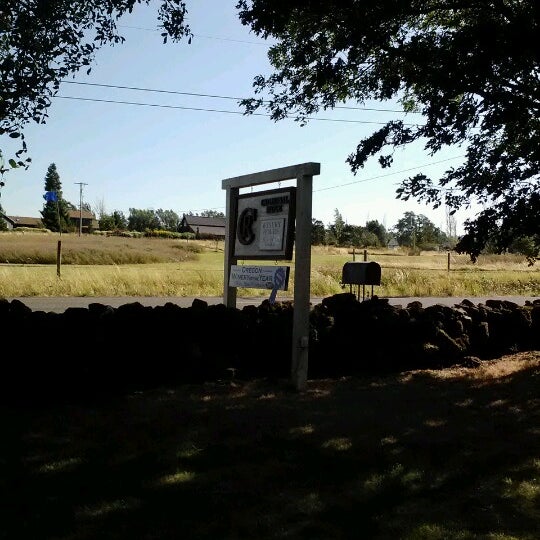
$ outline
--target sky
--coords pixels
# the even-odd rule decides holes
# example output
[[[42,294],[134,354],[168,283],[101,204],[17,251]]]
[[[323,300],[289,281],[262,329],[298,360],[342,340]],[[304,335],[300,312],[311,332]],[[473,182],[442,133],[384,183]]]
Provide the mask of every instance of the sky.
[[[321,112],[304,126],[291,119],[276,122],[265,116],[244,116],[236,98],[253,97],[253,78],[273,72],[266,55],[270,45],[241,24],[235,9],[236,0],[194,0],[188,3],[189,23],[194,36],[190,45],[185,41],[164,44],[157,28],[157,3],[139,7],[118,22],[125,43],[101,48],[88,76],[84,70],[63,82],[44,125],[29,124],[24,131],[32,162],[29,169],[10,170],[5,176],[0,201],[7,215],[39,218],[43,205],[44,181],[48,166],[55,162],[62,184],[63,198],[78,206],[80,197],[94,209],[120,210],[128,217],[130,208],[173,210],[179,215],[211,209],[225,212],[225,192],[222,188],[222,179],[308,162],[321,163],[321,173],[314,178],[312,216],[327,225],[334,222],[336,209],[348,224],[364,225],[367,220],[377,220],[390,229],[408,211],[424,215],[446,232],[446,215],[444,207],[435,210],[418,202],[397,200],[395,192],[402,178],[422,171],[435,179],[450,167],[462,163],[464,149],[449,147],[431,157],[419,143],[395,152],[393,168],[381,169],[374,157],[354,176],[345,160],[359,142],[387,120],[399,118],[411,123],[422,121],[419,115],[380,111],[334,109]],[[474,210],[462,209],[455,214],[458,234],[463,233],[463,220],[474,215]],[[1,141],[5,157],[18,149],[11,141]],[[397,103],[365,103],[366,107],[396,109]],[[292,182],[256,187],[253,191],[296,185]],[[111,87],[144,88],[145,92]],[[204,97],[185,94],[203,94],[223,97]],[[148,104],[135,105],[110,101]]]

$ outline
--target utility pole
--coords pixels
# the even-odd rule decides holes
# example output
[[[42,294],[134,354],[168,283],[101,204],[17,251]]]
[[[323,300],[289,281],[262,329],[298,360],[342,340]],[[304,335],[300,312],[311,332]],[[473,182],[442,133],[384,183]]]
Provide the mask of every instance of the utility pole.
[[[88,185],[87,183],[79,182],[74,183],[80,185],[80,195],[79,216],[79,237],[81,236],[82,232],[82,205],[83,189],[83,185]]]
[[[416,217],[413,213],[411,216],[412,240],[413,244],[413,254],[416,250]]]

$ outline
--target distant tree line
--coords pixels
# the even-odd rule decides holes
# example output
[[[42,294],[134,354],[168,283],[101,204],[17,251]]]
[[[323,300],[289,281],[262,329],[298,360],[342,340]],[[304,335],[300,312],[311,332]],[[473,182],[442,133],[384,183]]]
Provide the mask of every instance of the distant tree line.
[[[326,225],[316,218],[312,218],[311,245],[334,245],[340,247],[353,247],[360,248],[388,246],[389,241],[394,238],[398,245],[413,251],[444,249],[454,249],[459,241],[456,232],[455,217],[447,212],[446,233],[439,228],[424,215],[406,211],[395,225],[387,230],[385,226],[377,220],[368,220],[364,226],[347,223],[337,208],[334,211],[334,221]],[[115,210],[111,213],[107,212],[103,201],[97,201],[94,211],[88,203],[83,202],[82,209],[97,212],[100,231],[131,231],[138,232],[157,231],[178,232],[182,219],[174,210],[130,208],[127,218],[121,210]],[[56,201],[46,200],[41,215],[45,227],[56,232],[61,226],[63,231],[69,231],[68,211],[78,209],[75,205],[63,199],[60,177],[55,164],[51,163],[45,177],[45,193],[54,192]],[[516,236],[507,249],[508,252],[522,254],[530,258],[535,257],[535,239],[530,236]],[[500,251],[495,238],[487,243],[483,253],[496,253]],[[207,209],[197,214],[206,217],[225,217],[224,213],[213,209]],[[186,215],[195,215],[190,210]],[[4,221],[0,220],[0,230]]]
[[[333,245],[341,247],[355,247],[359,248],[378,247],[386,247],[393,237],[399,246],[406,248],[413,252],[426,251],[439,249],[454,250],[459,240],[456,231],[455,217],[447,215],[446,232],[437,227],[424,215],[411,212],[405,212],[395,225],[389,229],[376,220],[367,221],[364,226],[348,224],[343,218],[339,210],[335,208],[334,215],[334,221],[325,226],[323,222],[313,217],[311,239],[312,245]],[[534,256],[535,244],[533,238],[528,236],[519,236],[514,239],[505,251],[512,253],[520,254],[530,257]],[[495,238],[486,244],[483,253],[500,253]]]
[[[127,218],[122,211],[116,210],[109,214],[102,209],[99,213],[98,223],[101,231],[124,230],[142,232],[149,230],[160,230],[172,232],[177,232],[180,226],[182,219],[174,210],[170,210],[159,209],[155,210],[130,208]],[[225,217],[223,213],[212,210],[204,210],[199,215],[207,217]],[[194,215],[191,211],[187,215]]]
[[[351,246],[360,248],[375,247],[386,247],[393,236],[400,246],[422,249],[435,249],[440,246],[449,247],[457,239],[451,238],[437,227],[425,215],[417,215],[412,212],[406,212],[393,228],[387,230],[385,226],[377,220],[370,220],[363,226],[346,223],[338,209],[334,213],[334,222],[325,226],[321,220],[312,219],[312,245],[320,245]]]
[[[94,208],[87,202],[82,202],[82,209],[97,215],[100,231],[133,231],[137,232],[158,231],[178,232],[182,218],[173,210],[157,209],[159,210],[130,208],[128,217],[121,210],[115,210],[111,212],[106,211],[104,201],[97,201]],[[78,206],[66,200],[63,196],[61,179],[55,163],[51,163],[47,170],[44,181],[45,194],[53,194],[52,198],[44,196],[45,200],[43,208],[40,212],[44,227],[55,232],[70,232],[74,228],[70,225],[69,210],[78,210]],[[208,217],[225,217],[223,213],[210,209],[202,211],[200,215]],[[7,227],[4,221],[0,219],[0,229]],[[190,210],[187,215],[194,215]],[[0,205],[0,211],[3,211]]]

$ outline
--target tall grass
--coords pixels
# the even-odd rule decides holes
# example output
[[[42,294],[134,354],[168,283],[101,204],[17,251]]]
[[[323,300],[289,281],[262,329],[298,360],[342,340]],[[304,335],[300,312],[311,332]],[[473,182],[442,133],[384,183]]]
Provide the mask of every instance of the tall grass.
[[[109,237],[96,235],[83,235],[65,234],[61,236],[26,233],[0,233],[0,263],[11,264],[56,264],[58,245],[60,241],[62,265],[106,265],[143,264],[195,260],[197,255],[204,249],[202,245],[196,242],[177,239]]]
[[[53,296],[221,296],[223,292],[223,242],[141,238],[123,238],[92,236],[62,235],[62,261],[60,277],[57,276],[56,255],[58,236],[25,234],[20,235],[0,233],[0,297]],[[446,253],[428,253],[417,256],[408,256],[404,253],[385,250],[368,251],[368,259],[380,263],[382,270],[381,286],[375,286],[373,292],[379,296],[466,296],[509,295],[540,296],[540,268],[529,267],[524,259],[513,255],[489,256],[481,257],[475,265],[465,256],[451,254],[451,269],[447,271],[448,257]],[[332,247],[314,247],[312,251],[311,296],[322,297],[350,290],[349,286],[341,287],[342,266],[353,258],[350,250]],[[238,296],[268,297],[268,290],[239,288]],[[292,297],[294,293],[294,261],[282,263],[292,266],[288,291],[280,291],[278,297]],[[274,264],[266,261],[245,261],[245,264]],[[363,260],[363,253],[355,252],[356,261]],[[366,293],[371,293],[371,286],[366,286]]]

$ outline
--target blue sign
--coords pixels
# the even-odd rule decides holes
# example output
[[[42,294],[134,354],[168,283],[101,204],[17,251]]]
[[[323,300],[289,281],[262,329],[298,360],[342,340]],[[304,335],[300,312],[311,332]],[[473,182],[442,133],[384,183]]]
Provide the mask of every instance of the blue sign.
[[[283,267],[278,267],[275,272],[274,275],[273,287],[269,299],[269,301],[272,305],[275,301],[276,295],[277,295],[277,291],[283,287],[285,283],[286,279],[286,275],[285,271]]]

